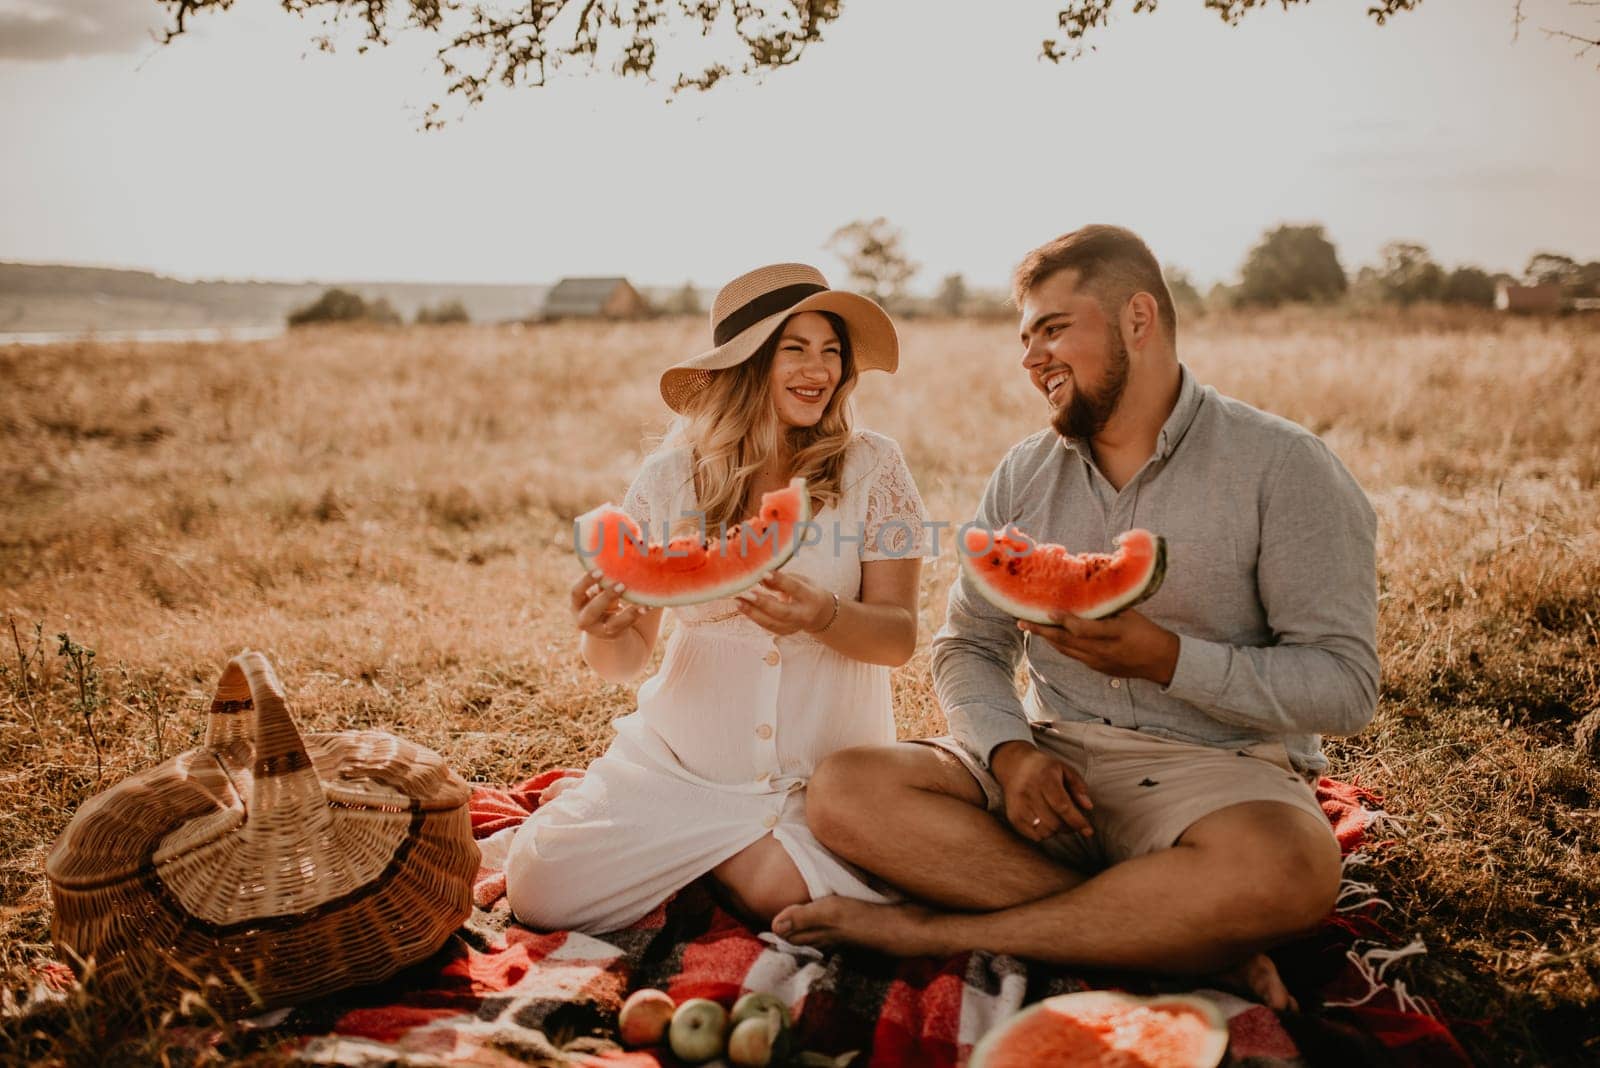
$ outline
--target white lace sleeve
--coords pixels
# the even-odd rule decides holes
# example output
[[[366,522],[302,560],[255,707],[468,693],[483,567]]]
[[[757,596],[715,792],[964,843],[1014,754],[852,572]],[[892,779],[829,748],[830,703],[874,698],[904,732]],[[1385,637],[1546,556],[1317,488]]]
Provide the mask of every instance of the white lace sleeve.
[[[652,513],[652,500],[657,494],[653,491],[652,466],[646,465],[635,477],[624,498],[622,508],[642,529],[650,527],[652,539],[659,537],[653,530],[655,524]]]
[[[876,442],[879,462],[870,477],[866,506],[864,535],[859,558],[864,561],[919,558],[928,556],[930,540],[924,505],[898,445],[890,439],[879,437]]]
[[[645,532],[649,540],[664,542],[672,536],[671,526],[679,519],[684,508],[692,506],[691,469],[687,450],[654,453],[646,458],[624,497],[622,508]]]

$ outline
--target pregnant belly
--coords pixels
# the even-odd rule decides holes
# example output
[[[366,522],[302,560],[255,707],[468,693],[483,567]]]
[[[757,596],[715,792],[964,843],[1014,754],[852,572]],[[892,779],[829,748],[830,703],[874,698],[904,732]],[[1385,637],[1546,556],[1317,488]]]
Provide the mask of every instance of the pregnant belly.
[[[671,749],[686,770],[713,783],[748,783],[764,772],[762,755],[771,753],[775,742],[780,675],[761,660],[761,651],[693,641],[673,644],[658,673],[639,689],[639,716]]]

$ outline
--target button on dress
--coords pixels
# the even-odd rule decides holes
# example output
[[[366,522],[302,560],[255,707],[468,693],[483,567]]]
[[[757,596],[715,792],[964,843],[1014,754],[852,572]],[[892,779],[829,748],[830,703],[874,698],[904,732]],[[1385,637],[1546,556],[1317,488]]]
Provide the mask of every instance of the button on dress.
[[[892,743],[896,738],[888,668],[851,659],[803,632],[779,638],[738,613],[732,598],[668,611],[673,618],[659,671],[639,687],[637,710],[614,721],[616,739],[579,782],[533,814],[514,836],[507,858],[508,899],[519,920],[539,930],[611,931],[634,923],[671,894],[770,833],[795,862],[813,899],[834,893],[876,902],[891,900],[860,871],[822,848],[805,824],[804,787],[823,756],[849,746]],[[927,556],[929,539],[922,502],[897,444],[882,435],[858,430],[847,449],[840,502],[820,511],[785,573],[804,577],[847,600],[859,599],[862,562]],[[696,511],[689,449],[683,446],[651,455],[625,498],[624,509],[658,541]]]

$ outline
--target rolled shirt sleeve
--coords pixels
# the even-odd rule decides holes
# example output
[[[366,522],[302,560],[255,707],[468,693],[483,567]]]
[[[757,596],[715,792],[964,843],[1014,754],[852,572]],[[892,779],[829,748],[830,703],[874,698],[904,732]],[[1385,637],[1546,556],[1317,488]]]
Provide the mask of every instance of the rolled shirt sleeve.
[[[1257,576],[1259,595],[1274,642],[1266,646],[1240,646],[1180,634],[1180,652],[1172,680],[1162,692],[1192,704],[1219,722],[1269,733],[1350,734],[1366,726],[1375,712],[1379,671],[1376,643],[1377,596],[1375,554],[1376,517],[1369,500],[1343,465],[1320,440],[1306,434],[1291,446],[1269,484],[1263,504]]]

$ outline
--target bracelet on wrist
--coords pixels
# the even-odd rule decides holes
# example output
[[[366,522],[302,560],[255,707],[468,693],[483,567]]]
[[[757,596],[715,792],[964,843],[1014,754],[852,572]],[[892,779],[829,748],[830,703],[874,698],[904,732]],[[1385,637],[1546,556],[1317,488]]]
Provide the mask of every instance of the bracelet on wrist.
[[[833,611],[827,623],[813,633],[820,634],[825,632],[834,625],[839,615],[841,602],[839,596],[836,592],[832,594],[833,600]]]

